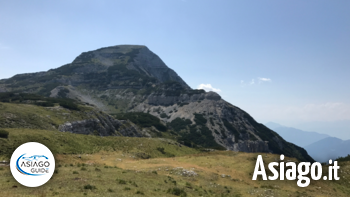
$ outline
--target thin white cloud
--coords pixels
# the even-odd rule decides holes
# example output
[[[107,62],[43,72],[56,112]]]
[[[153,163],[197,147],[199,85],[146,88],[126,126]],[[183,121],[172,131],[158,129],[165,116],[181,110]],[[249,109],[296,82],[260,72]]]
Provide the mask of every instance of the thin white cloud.
[[[262,77],[258,78],[260,80],[258,81],[267,82],[271,82],[271,79],[269,78],[260,78]]]
[[[204,89],[206,91],[210,91],[217,92],[217,93],[221,92],[221,90],[213,87],[212,86],[211,84],[199,84],[197,89]]]
[[[258,77],[260,78],[253,79],[255,78],[251,79],[251,81],[247,83],[244,82],[244,80],[241,80],[240,83],[241,87],[245,87],[247,85],[251,85],[260,84],[264,82],[270,82],[273,80],[269,78]]]

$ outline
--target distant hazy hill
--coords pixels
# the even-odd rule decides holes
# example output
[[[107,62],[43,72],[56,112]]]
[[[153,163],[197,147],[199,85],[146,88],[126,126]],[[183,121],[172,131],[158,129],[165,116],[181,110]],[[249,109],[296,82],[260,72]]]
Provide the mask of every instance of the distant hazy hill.
[[[339,138],[343,140],[349,140],[350,138],[350,120],[340,120],[336,121],[318,121],[306,122],[295,125],[295,127],[303,130],[310,131],[315,131],[323,133],[332,133],[332,136]]]
[[[325,162],[329,160],[330,159],[335,159],[339,157],[344,157],[350,154],[350,140],[345,141],[338,138],[333,137],[330,137],[323,139],[312,144],[304,147],[311,156],[317,161],[321,162]]]
[[[264,125],[271,129],[273,130],[273,129],[281,127],[286,127],[284,126],[274,122],[269,122]]]
[[[326,134],[322,134],[315,132],[310,132],[290,127],[286,127],[277,123],[270,122],[265,124],[267,127],[276,132],[282,137],[286,140],[295,144],[299,146],[304,147],[320,140],[332,136],[330,136]]]
[[[264,124],[269,128],[273,130],[286,140],[299,146],[303,147],[308,153],[314,159],[319,162],[325,162],[331,159],[335,159],[340,157],[344,157],[350,154],[350,140],[345,141],[335,137],[332,137],[328,135],[315,132],[311,132],[305,131],[298,129],[284,126],[274,122],[271,122]]]

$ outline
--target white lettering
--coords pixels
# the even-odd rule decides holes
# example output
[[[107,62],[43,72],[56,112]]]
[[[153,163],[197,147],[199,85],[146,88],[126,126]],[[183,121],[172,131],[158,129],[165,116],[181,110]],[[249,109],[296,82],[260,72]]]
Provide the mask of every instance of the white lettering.
[[[287,162],[286,165],[287,167],[291,166],[292,167],[291,169],[287,169],[286,174],[286,179],[289,180],[295,180],[296,178],[296,170],[297,172],[296,168],[296,164],[293,162]]]
[[[258,155],[257,160],[255,167],[253,176],[252,180],[256,180],[258,175],[261,175],[263,179],[263,180],[267,180],[267,178],[265,169],[262,157],[261,155]],[[259,166],[261,170],[259,172]]]
[[[276,162],[271,162],[271,164],[270,162],[268,166],[269,170],[273,173],[273,176],[269,176],[269,178],[268,176],[269,180],[274,180],[278,179],[279,174],[278,172],[274,167],[274,166],[278,166],[279,164]]]

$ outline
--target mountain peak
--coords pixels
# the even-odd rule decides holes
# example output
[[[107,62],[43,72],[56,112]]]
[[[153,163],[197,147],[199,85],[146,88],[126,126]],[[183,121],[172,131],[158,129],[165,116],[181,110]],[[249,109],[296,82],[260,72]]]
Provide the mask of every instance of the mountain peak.
[[[162,136],[166,126],[169,130],[166,136],[170,135],[185,145],[190,146],[196,145],[197,147],[225,149],[248,152],[272,152],[289,156],[294,156],[303,161],[314,161],[303,149],[288,143],[278,135],[263,125],[256,122],[249,114],[225,101],[216,92],[206,92],[202,90],[193,90],[170,68],[154,53],[145,46],[139,45],[116,45],[82,53],[71,63],[45,72],[21,75],[17,75],[9,79],[0,81],[0,91],[35,93],[51,97],[68,98],[75,100],[81,104],[95,107],[99,110],[112,114],[136,115],[132,112],[143,114],[138,117],[140,122],[147,122],[156,118],[160,121],[157,127],[149,128],[147,136]],[[157,131],[158,127],[164,129]]]
[[[105,47],[94,50],[81,53],[72,63],[82,63],[88,60],[94,59],[95,60],[117,58],[119,59],[124,56],[133,53],[138,53],[140,49],[145,48],[143,49],[149,50],[146,46],[140,45],[117,45],[113,46]],[[111,64],[106,66],[110,66],[113,65],[113,61]],[[134,55],[133,57],[130,58],[134,58]]]
[[[100,73],[104,71],[108,72],[112,70],[127,71],[127,73],[133,72],[135,71],[140,74],[147,77],[156,78],[160,83],[171,81],[175,81],[182,85],[186,90],[191,88],[171,69],[154,53],[145,46],[141,45],[117,45],[115,46],[106,47],[91,51],[84,52],[80,55],[71,63],[70,67],[75,67],[74,71],[85,74],[90,73]]]
[[[115,46],[104,47],[94,50],[86,52],[85,53],[91,52],[100,53],[107,53],[114,54],[119,53],[126,54],[134,50],[138,50],[143,49],[150,50],[144,45],[113,45]]]

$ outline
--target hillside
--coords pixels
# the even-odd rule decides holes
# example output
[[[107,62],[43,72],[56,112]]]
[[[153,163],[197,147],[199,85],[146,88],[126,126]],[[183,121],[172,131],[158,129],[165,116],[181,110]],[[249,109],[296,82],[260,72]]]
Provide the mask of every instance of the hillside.
[[[66,132],[53,131],[33,129],[20,129],[14,128],[12,129],[4,129],[9,132],[8,139],[0,138],[0,159],[8,160],[15,149],[21,144],[32,141],[41,143],[47,146],[51,150],[53,154],[90,154],[97,153],[101,151],[123,151],[129,153],[133,153],[135,157],[144,158],[168,157],[181,156],[189,154],[199,153],[199,151],[182,145],[172,140],[161,138],[151,138],[129,137],[108,136],[104,137],[93,135],[79,135]],[[163,148],[163,151],[159,151],[160,148]]]
[[[53,131],[63,130],[60,128],[68,122],[72,122],[71,126],[79,125],[79,130],[75,130],[75,133],[86,134],[91,134],[101,136],[130,136],[145,137],[150,136],[146,131],[141,130],[138,126],[127,120],[117,120],[110,116],[90,106],[84,105],[77,105],[77,110],[68,109],[57,104],[51,107],[45,107],[36,105],[32,103],[17,103],[12,101],[12,103],[0,103],[0,128],[19,128],[54,130]],[[40,104],[44,103],[42,99]],[[23,102],[29,101],[28,99]]]
[[[29,93],[56,98],[68,98],[76,101],[81,105],[90,105],[105,113],[119,117],[121,113],[140,112],[151,115],[159,119],[161,124],[165,125],[172,136],[164,135],[190,147],[224,149],[248,152],[267,152],[280,153],[306,161],[314,161],[304,149],[287,142],[275,132],[256,122],[249,114],[237,107],[223,100],[217,93],[191,89],[172,69],[168,68],[160,58],[146,47],[137,45],[119,45],[82,53],[71,63],[49,71],[29,74],[20,74],[8,79],[0,80],[0,88],[2,92]],[[56,126],[58,130],[86,134],[85,130],[96,124],[96,122],[87,121],[79,122],[75,120],[66,119],[66,123]],[[148,136],[159,135],[158,129],[151,127],[154,132]],[[98,132],[104,135],[108,135],[108,132]],[[112,128],[111,133],[115,133]]]

